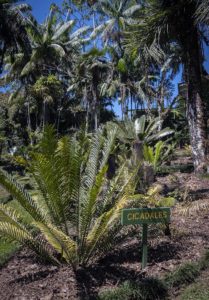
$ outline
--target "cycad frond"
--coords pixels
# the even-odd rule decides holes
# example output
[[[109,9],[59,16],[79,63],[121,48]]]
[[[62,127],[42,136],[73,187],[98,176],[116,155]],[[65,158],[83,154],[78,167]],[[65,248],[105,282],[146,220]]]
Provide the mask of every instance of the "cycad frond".
[[[102,149],[102,158],[100,161],[100,169],[101,169],[107,164],[108,160],[108,159],[110,155],[113,151],[116,146],[115,144],[118,131],[118,127],[114,124],[114,126],[108,126],[108,123],[107,125],[107,129],[108,133],[104,141]]]
[[[42,223],[38,222],[35,222],[34,225],[39,229],[46,239],[51,246],[69,263],[74,263],[76,259],[76,242],[75,242],[68,236],[54,226],[49,224],[47,226]]]
[[[43,200],[44,200],[48,210],[47,213],[51,217],[53,221],[52,222],[56,224],[57,224],[62,221],[62,215],[61,198],[58,179],[56,170],[55,165],[56,162],[46,158],[43,154],[37,153],[35,154],[34,155],[34,159],[31,168],[32,173],[35,180],[43,196]]]
[[[83,201],[82,206],[80,209],[80,228],[79,232],[82,237],[82,242],[81,247],[82,249],[84,242],[85,244],[86,237],[88,233],[90,227],[93,220],[94,214],[96,210],[96,206],[98,199],[99,194],[103,185],[105,178],[105,176],[107,169],[106,165],[98,174],[95,179],[95,183],[89,191],[84,202]]]
[[[0,182],[8,192],[12,194],[18,201],[23,208],[29,213],[34,220],[39,221],[45,222],[45,216],[37,204],[32,198],[24,189],[20,184],[15,181],[12,177],[2,170],[0,170]]]
[[[40,239],[35,239],[27,229],[23,228],[13,221],[8,222],[4,222],[0,221],[0,233],[8,237],[12,240],[13,240],[17,241],[24,245],[30,248],[37,253],[40,257],[45,259],[53,263],[58,264],[60,263],[53,257],[53,256],[44,241]]]
[[[87,164],[85,170],[85,174],[81,183],[81,185],[83,188],[84,189],[91,189],[94,183],[98,168],[99,158],[100,151],[103,140],[102,130],[99,129],[92,137],[91,139],[91,143],[89,152]]]
[[[60,187],[62,203],[66,219],[70,219],[75,223],[77,218],[72,213],[72,208],[76,206],[78,201],[81,176],[80,172],[82,161],[77,141],[73,138],[64,137],[58,142],[58,146],[56,152],[56,158],[58,169],[57,167],[58,177],[58,182]]]

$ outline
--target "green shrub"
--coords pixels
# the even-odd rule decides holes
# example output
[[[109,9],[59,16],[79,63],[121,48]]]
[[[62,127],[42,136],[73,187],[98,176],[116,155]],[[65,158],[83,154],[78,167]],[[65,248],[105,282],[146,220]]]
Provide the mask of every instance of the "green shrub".
[[[117,240],[117,235],[121,228],[120,221],[120,210],[129,204],[131,195],[134,191],[136,172],[127,172],[126,161],[120,161],[120,165],[113,179],[109,180],[106,175],[108,168],[108,158],[115,148],[115,141],[117,134],[117,128],[99,130],[89,138],[83,131],[72,138],[67,137],[57,140],[53,129],[49,127],[42,138],[39,151],[32,154],[32,159],[28,161],[28,170],[32,175],[37,192],[37,196],[31,196],[14,178],[0,170],[0,183],[17,201],[19,206],[27,213],[27,217],[23,217],[20,209],[0,204],[0,234],[7,236],[11,239],[29,247],[42,257],[56,264],[64,262],[69,263],[75,268],[79,265],[85,266],[107,251]]]

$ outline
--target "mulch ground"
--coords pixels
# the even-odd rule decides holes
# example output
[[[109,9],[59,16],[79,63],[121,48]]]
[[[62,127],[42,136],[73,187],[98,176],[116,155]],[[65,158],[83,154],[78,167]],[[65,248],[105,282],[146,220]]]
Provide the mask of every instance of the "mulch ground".
[[[0,300],[13,299],[17,300],[36,299],[48,300],[55,299],[95,299],[98,292],[108,287],[114,287],[126,280],[130,280],[139,281],[143,278],[153,276],[161,277],[167,273],[175,269],[180,265],[188,261],[194,261],[199,259],[209,247],[209,216],[206,210],[200,211],[197,215],[183,216],[179,214],[178,207],[172,211],[171,236],[167,236],[163,234],[163,230],[159,230],[159,236],[154,235],[155,228],[150,228],[148,260],[149,260],[148,267],[142,271],[140,262],[141,258],[141,244],[140,233],[136,234],[125,241],[112,252],[90,267],[85,272],[81,270],[75,275],[70,267],[64,266],[59,268],[52,266],[43,265],[37,261],[35,256],[30,251],[23,249],[12,258],[0,271]],[[176,173],[172,178],[168,176],[157,178],[158,182],[162,183],[168,190],[173,188],[172,185],[177,185],[183,192],[186,188],[187,197],[191,200],[200,201],[209,201],[209,180],[198,178],[192,174]]]

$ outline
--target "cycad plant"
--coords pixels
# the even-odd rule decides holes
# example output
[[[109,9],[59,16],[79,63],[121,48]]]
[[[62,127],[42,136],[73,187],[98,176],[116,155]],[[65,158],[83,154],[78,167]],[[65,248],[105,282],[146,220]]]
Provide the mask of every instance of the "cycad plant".
[[[65,262],[72,265],[75,270],[79,266],[85,266],[107,251],[117,239],[117,235],[121,227],[119,219],[121,208],[127,206],[135,185],[135,172],[124,175],[126,168],[126,162],[120,162],[118,169],[113,179],[109,180],[106,175],[108,168],[108,159],[115,147],[115,139],[117,135],[117,127],[107,130],[101,128],[90,137],[83,132],[71,137],[64,137],[59,140],[55,138],[54,130],[48,126],[40,143],[39,151],[32,154],[32,159],[26,163],[36,183],[37,197],[32,196],[22,188],[23,187],[9,175],[0,170],[0,182],[3,187],[12,194],[19,204],[30,216],[30,225],[17,211],[6,205],[0,205],[0,234],[27,246],[33,250],[40,256],[57,264]]]
[[[158,141],[154,146],[155,147],[144,145],[143,148],[143,152],[144,160],[152,165],[155,172],[157,172],[162,164],[166,162],[171,154],[174,147],[174,145],[170,144],[169,145],[162,141]]]
[[[165,137],[167,137],[173,133],[173,130],[167,127],[159,131],[159,127],[161,127],[163,121],[157,117],[158,118],[148,119],[147,115],[142,115],[141,117],[136,119],[134,123],[130,120],[123,121],[125,122],[119,125],[121,129],[120,136],[127,140],[128,141],[140,141],[144,143],[149,144]]]

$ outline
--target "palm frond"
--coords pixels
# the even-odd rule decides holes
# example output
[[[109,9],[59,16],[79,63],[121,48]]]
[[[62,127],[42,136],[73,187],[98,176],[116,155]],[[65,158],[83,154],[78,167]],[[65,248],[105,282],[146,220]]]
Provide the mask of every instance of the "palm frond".
[[[57,31],[56,31],[52,37],[52,41],[56,41],[58,39],[71,28],[74,23],[74,20],[71,20],[67,22],[60,26]]]

